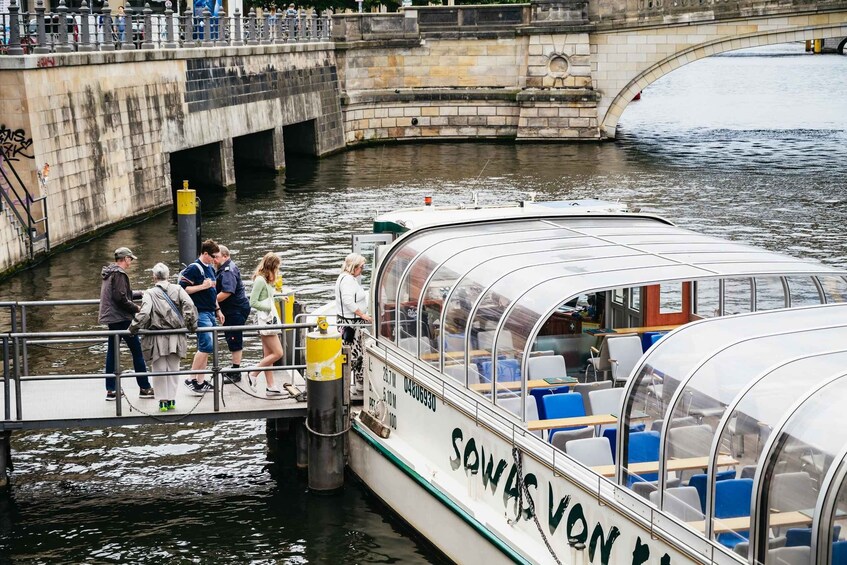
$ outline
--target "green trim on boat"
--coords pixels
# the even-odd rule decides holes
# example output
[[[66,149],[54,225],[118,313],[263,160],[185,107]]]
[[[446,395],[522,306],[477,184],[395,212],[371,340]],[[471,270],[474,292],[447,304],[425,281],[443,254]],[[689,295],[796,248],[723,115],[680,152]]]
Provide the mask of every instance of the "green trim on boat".
[[[388,221],[373,221],[373,233],[393,233],[398,234],[405,233],[409,229],[394,222]]]
[[[443,493],[413,470],[405,463],[370,436],[367,432],[363,431],[357,421],[353,420],[352,427],[361,437],[408,476],[421,486],[486,539],[514,562],[522,564],[531,564],[527,560],[485,527],[478,521]]]

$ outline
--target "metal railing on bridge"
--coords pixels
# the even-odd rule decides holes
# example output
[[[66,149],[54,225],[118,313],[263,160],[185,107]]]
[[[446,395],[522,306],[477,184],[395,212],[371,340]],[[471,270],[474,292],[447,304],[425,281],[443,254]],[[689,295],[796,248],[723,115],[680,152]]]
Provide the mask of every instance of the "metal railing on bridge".
[[[123,330],[59,331],[29,331],[28,321],[34,309],[62,307],[84,307],[99,304],[99,299],[71,300],[0,302],[0,311],[7,312],[8,331],[0,334],[0,349],[2,353],[2,395],[3,413],[0,419],[0,430],[20,427],[61,427],[63,422],[97,421],[104,425],[119,425],[163,416],[146,412],[127,397],[122,395],[123,381],[129,378],[174,375],[189,377],[205,373],[214,387],[195,401],[188,400],[189,408],[162,417],[168,421],[223,418],[227,413],[256,414],[258,418],[270,411],[305,411],[305,404],[296,405],[266,401],[294,399],[291,391],[281,398],[264,398],[244,385],[226,386],[231,403],[228,408],[224,390],[225,373],[261,372],[265,369],[246,365],[236,369],[223,366],[218,336],[227,331],[243,331],[248,338],[255,335],[258,343],[258,330],[279,329],[285,356],[271,368],[279,378],[287,373],[289,383],[306,368],[304,350],[305,332],[316,328],[315,321],[300,321],[272,326],[247,325],[200,328],[195,332],[184,330],[160,330],[140,331],[139,336],[154,334],[188,334],[190,347],[195,341],[194,336],[200,333],[212,333],[213,349],[206,369],[184,369],[172,372],[129,372],[121,370],[120,340],[130,332]],[[106,377],[115,377],[117,403],[102,403],[103,387],[91,385],[97,381],[103,382]],[[98,354],[92,356],[92,348],[106,346],[109,340],[113,340],[114,372],[106,373],[102,370],[106,355]],[[65,351],[64,355],[45,353],[39,361],[42,368],[33,371],[33,348],[49,351]],[[68,411],[66,404],[78,401],[87,405]],[[76,348],[83,352],[75,359],[69,359]],[[200,404],[209,396],[213,397],[210,403]]]
[[[8,11],[0,14],[0,54],[14,55],[150,49],[203,48],[215,47],[269,45],[330,41],[331,19],[329,12],[319,15],[316,10],[302,10],[295,14],[256,13],[252,7],[246,17],[237,9],[230,15],[213,13],[207,9],[196,15],[190,8],[182,14],[176,13],[169,8],[162,13],[154,13],[148,1],[142,10],[135,10],[128,1],[115,12],[105,1],[100,12],[91,11],[87,0],[83,0],[79,11],[71,12],[61,0],[54,12],[48,12],[39,0],[33,12],[21,12],[17,0],[11,0]]]

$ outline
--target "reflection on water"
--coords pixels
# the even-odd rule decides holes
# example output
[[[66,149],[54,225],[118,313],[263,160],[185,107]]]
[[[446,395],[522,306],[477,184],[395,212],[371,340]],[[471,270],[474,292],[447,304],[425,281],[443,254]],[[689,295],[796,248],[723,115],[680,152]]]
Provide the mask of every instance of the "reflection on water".
[[[312,306],[326,301],[353,231],[367,232],[376,213],[422,202],[424,195],[433,195],[436,205],[470,201],[472,191],[480,190],[482,202],[515,201],[531,190],[541,199],[599,198],[624,201],[668,217],[680,225],[841,266],[847,264],[842,227],[847,221],[843,182],[847,168],[847,114],[843,110],[843,94],[847,89],[847,57],[805,55],[800,44],[714,57],[686,66],[649,87],[623,114],[616,143],[557,144],[482,143],[379,146],[347,152],[317,161],[290,158],[285,177],[240,177],[237,191],[203,194],[204,233],[227,244],[246,275],[268,249],[282,252],[284,278]],[[156,561],[168,555],[223,561],[348,562],[432,561],[437,554],[417,541],[354,483],[340,497],[322,498],[306,494],[304,480],[285,467],[266,466],[263,421],[186,426],[162,426],[17,434],[14,442],[17,484],[12,499],[0,499],[0,553],[31,561]],[[131,276],[135,288],[149,286],[149,267],[162,260],[177,270],[176,230],[169,213],[76,247],[0,284],[0,301],[97,297],[100,267],[116,247],[127,245],[141,258]],[[92,329],[96,324],[95,308],[31,310],[29,329]],[[105,346],[67,352],[36,351],[35,368],[63,372],[68,364],[97,371],[105,354]],[[258,359],[259,344],[247,343],[246,359]]]

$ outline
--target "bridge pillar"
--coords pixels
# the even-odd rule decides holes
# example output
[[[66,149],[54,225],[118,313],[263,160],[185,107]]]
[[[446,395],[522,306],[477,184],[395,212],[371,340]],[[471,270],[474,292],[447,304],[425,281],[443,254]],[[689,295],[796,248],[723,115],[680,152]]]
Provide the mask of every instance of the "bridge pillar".
[[[226,187],[234,186],[236,182],[235,177],[235,170],[233,150],[233,142],[231,138],[227,138],[219,143],[219,150],[217,154],[212,153],[211,171],[219,186]]]

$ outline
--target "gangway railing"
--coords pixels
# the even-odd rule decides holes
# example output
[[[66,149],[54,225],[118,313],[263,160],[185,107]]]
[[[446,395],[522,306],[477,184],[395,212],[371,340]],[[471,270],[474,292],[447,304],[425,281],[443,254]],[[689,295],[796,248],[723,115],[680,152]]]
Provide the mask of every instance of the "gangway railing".
[[[7,334],[0,337],[3,341],[4,367],[5,419],[23,421],[25,417],[21,384],[29,381],[51,381],[101,379],[113,376],[116,380],[116,397],[121,398],[121,380],[127,378],[175,375],[211,375],[214,412],[221,412],[223,372],[241,373],[259,370],[256,366],[233,368],[221,367],[218,335],[225,331],[242,331],[246,333],[256,333],[260,330],[277,329],[282,332],[314,328],[313,324],[298,324],[223,326],[197,329],[196,334],[213,333],[213,351],[210,355],[210,365],[206,369],[159,372],[155,371],[124,373],[120,370],[120,338],[131,334],[125,330],[108,330],[73,332],[23,332]],[[106,339],[113,340],[114,372],[47,374],[29,374],[26,351],[28,345],[96,343],[103,343]],[[185,329],[173,330],[140,330],[138,336],[153,335],[195,334]],[[273,365],[273,371],[300,371],[306,368],[301,364]],[[11,414],[9,397],[10,381],[14,382],[15,414]],[[123,402],[115,402],[115,416],[122,416]],[[12,355],[8,355],[11,343]]]
[[[31,330],[32,312],[37,309],[50,308],[94,307],[99,304],[99,299],[74,299],[69,300],[15,301],[0,302],[0,312],[7,316],[0,327],[0,338],[3,348],[3,386],[4,396],[3,409],[4,421],[0,427],[8,427],[14,423],[27,420],[23,398],[22,384],[31,381],[55,381],[103,379],[110,376],[116,379],[116,396],[120,398],[122,379],[130,377],[151,377],[167,375],[188,375],[207,374],[215,389],[207,394],[213,394],[213,412],[221,412],[225,407],[223,392],[223,373],[242,373],[259,370],[254,366],[235,368],[222,366],[222,354],[218,339],[224,331],[241,331],[250,336],[267,329],[280,329],[280,340],[284,345],[284,357],[273,366],[273,371],[302,372],[305,368],[304,342],[306,332],[316,328],[315,320],[307,321],[305,315],[299,313],[296,322],[271,326],[261,325],[199,327],[195,333],[187,330],[145,330],[137,332],[139,336],[150,334],[188,334],[190,344],[198,333],[211,333],[214,343],[207,370],[186,369],[170,372],[123,373],[121,369],[119,345],[122,337],[130,334],[125,330],[94,329],[79,331],[55,331]],[[31,370],[33,361],[32,347],[71,350],[68,346],[94,346],[107,344],[109,339],[116,342],[113,352],[114,372],[108,374],[99,369],[92,371],[89,363],[87,368],[63,373]],[[114,416],[122,418],[124,408],[122,402],[116,402]],[[39,362],[48,358],[39,354]],[[97,355],[98,360],[105,360],[105,356]],[[130,403],[130,410],[138,410]],[[276,300],[284,300],[283,295]]]

